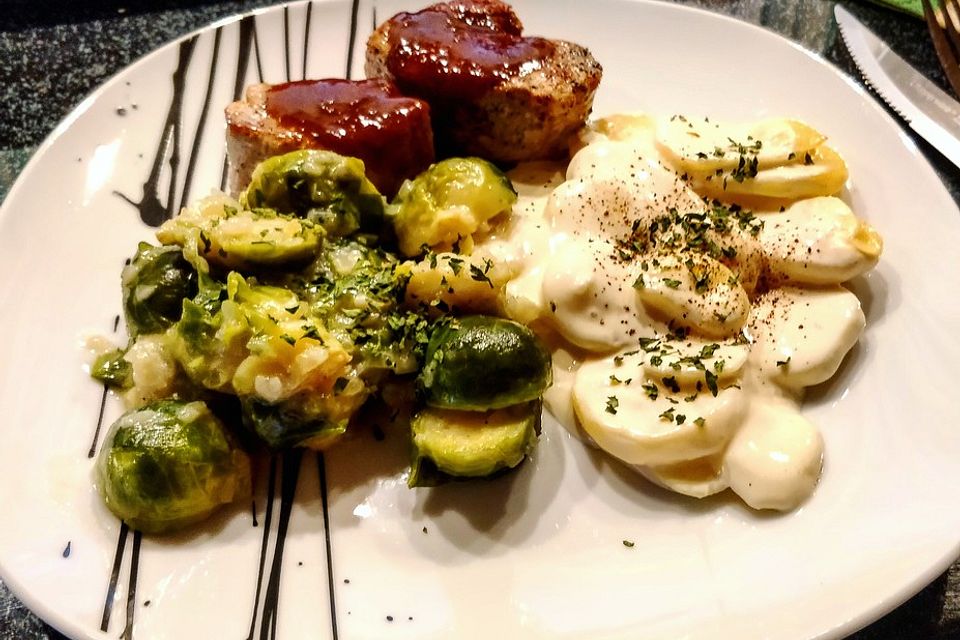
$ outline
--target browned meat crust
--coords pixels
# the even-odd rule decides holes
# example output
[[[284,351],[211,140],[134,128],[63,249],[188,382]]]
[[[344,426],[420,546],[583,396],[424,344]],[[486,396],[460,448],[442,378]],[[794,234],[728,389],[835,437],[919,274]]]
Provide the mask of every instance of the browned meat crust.
[[[359,158],[365,163],[367,177],[388,197],[393,196],[404,179],[414,177],[434,161],[433,141],[429,108],[423,101],[401,96],[395,86],[385,81],[316,80],[276,85],[259,84],[248,87],[243,100],[232,103],[226,109],[230,193],[237,193],[248,184],[253,170],[258,163],[272,156],[304,148],[324,149]]]
[[[390,33],[398,15],[379,26],[367,42],[366,77],[394,80],[405,94],[419,97],[429,102],[434,115],[434,131],[438,146],[446,152],[464,155],[477,155],[496,161],[506,163],[555,157],[566,153],[569,137],[579,129],[590,114],[594,95],[602,75],[601,67],[586,48],[570,42],[555,40],[551,50],[527,71],[503,79],[479,96],[451,95],[431,95],[395,76],[390,63],[392,48]],[[443,5],[442,10],[473,26],[519,37],[521,25],[510,7],[495,0],[482,1],[474,0]],[[436,10],[442,5],[435,5],[425,11]]]

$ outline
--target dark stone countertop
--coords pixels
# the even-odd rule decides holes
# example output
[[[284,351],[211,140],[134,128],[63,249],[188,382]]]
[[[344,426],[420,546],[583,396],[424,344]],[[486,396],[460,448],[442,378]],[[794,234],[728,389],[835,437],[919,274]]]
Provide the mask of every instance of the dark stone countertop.
[[[80,3],[64,3],[51,0],[6,0],[0,24],[0,120],[0,201],[35,149],[65,115],[100,84],[134,60],[170,40],[223,17],[274,3],[264,0],[221,1],[179,0],[157,3],[140,0],[90,0]],[[831,0],[682,0],[689,4],[765,26],[815,51],[853,77],[860,79],[838,35]],[[871,626],[851,636],[851,640],[944,640],[960,638],[960,561],[914,597]],[[943,87],[947,88],[923,21],[878,5],[841,1],[916,68]],[[0,640],[60,640],[64,637],[35,617],[0,582]],[[913,136],[956,200],[960,201],[960,171],[927,143]]]

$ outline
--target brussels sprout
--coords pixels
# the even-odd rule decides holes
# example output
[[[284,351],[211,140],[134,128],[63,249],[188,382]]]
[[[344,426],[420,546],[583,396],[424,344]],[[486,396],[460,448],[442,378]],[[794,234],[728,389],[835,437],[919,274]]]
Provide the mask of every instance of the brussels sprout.
[[[174,246],[155,247],[142,241],[131,263],[123,269],[121,278],[124,310],[128,332],[132,338],[142,333],[159,333],[178,321],[181,315],[183,300],[191,298],[198,292],[196,269],[183,257],[180,247]]]
[[[125,351],[121,349],[115,350],[98,356],[91,367],[91,376],[109,386],[124,389],[128,388],[133,385],[131,363],[124,359]]]
[[[228,392],[232,390],[232,378],[238,366],[248,354],[247,344],[252,336],[252,331],[246,318],[236,304],[226,301],[212,309],[197,301],[187,300],[183,302],[183,313],[181,319],[169,333],[171,350],[176,360],[186,375],[196,384],[215,391]]]
[[[348,422],[369,396],[370,388],[354,374],[349,355],[341,348],[337,350],[333,343],[323,344],[315,339],[307,338],[290,345],[284,342],[272,342],[262,351],[258,351],[245,360],[237,370],[233,380],[233,386],[243,405],[245,425],[272,448],[295,446],[322,449],[345,432]]]
[[[132,528],[147,533],[161,533],[180,529],[203,520],[219,507],[250,495],[250,463],[247,455],[236,447],[223,425],[202,402],[185,402],[168,400],[153,403],[125,414],[111,428],[97,462],[98,487],[108,509]]]
[[[501,470],[515,467],[535,448],[541,416],[541,401],[533,401],[505,408],[483,412],[427,408],[418,413],[411,422],[412,440],[414,449],[413,462],[408,482],[410,487],[435,485],[444,478],[436,472],[456,477],[485,477]]]
[[[373,304],[378,306],[396,304],[402,297],[402,291],[406,281],[396,273],[400,264],[394,256],[379,248],[354,239],[331,239],[325,243],[316,261],[302,273],[282,279],[279,284],[298,293],[320,312],[338,305],[354,308],[358,305]],[[375,296],[376,300],[366,300],[371,295]]]
[[[246,397],[242,402],[244,425],[253,432],[272,449],[279,449],[297,446],[302,446],[314,449],[323,449],[345,433],[348,420],[332,422],[322,415],[304,415],[291,402],[273,406],[253,397]]]
[[[290,346],[301,338],[309,336],[321,338],[322,328],[315,318],[308,316],[296,293],[281,287],[259,285],[253,280],[247,281],[239,273],[231,272],[228,276],[223,301],[209,296],[203,300],[185,301],[182,320],[175,327],[173,339],[175,353],[181,365],[198,383],[215,390],[222,390],[222,383],[210,384],[204,380],[204,369],[215,369],[209,380],[231,379],[241,362],[253,353],[265,351],[274,339]]]
[[[404,182],[392,204],[393,212],[392,220],[401,252],[408,257],[422,253],[424,246],[448,249],[460,240],[473,234],[488,220],[512,207],[518,197],[509,179],[491,163],[478,158],[449,158],[433,165],[413,180]]]
[[[238,273],[231,272],[224,287],[204,277],[205,285],[195,299],[184,301],[182,318],[171,331],[171,348],[180,366],[193,382],[214,391],[234,391],[233,380],[240,365],[250,357],[255,349],[259,354],[268,351],[272,343],[281,342],[286,345],[308,335],[320,336],[321,329],[316,319],[306,315],[296,294],[284,288],[251,284]]]
[[[365,177],[365,167],[361,160],[322,150],[299,150],[265,160],[255,168],[249,185],[241,197],[241,202],[248,208],[267,207],[306,218],[320,225],[332,237],[348,236],[360,230],[377,234],[382,230],[384,217],[384,199],[373,184]]]
[[[215,304],[208,298],[208,306],[192,301],[185,301],[183,318],[170,333],[173,353],[181,367],[195,383],[215,391],[231,393],[239,397],[244,406],[245,423],[273,448],[296,445],[321,446],[322,434],[332,429],[339,433],[369,394],[369,389],[359,379],[344,389],[338,386],[355,378],[351,356],[340,342],[326,330],[321,320],[293,291],[280,287],[255,284],[234,271],[227,275],[226,300]]]
[[[340,240],[327,243],[321,259],[314,266],[309,285],[312,308],[324,321],[328,329],[342,342],[352,346],[365,370],[390,370],[398,374],[412,373],[418,369],[425,349],[427,321],[419,315],[401,308],[409,270],[392,255],[376,247],[370,247],[353,240]]]
[[[418,383],[428,405],[441,408],[476,410],[496,409],[539,398],[552,382],[551,356],[532,331],[519,323],[489,316],[468,316],[441,324],[433,333],[428,345],[425,365],[418,379]]]
[[[304,264],[313,259],[319,250],[324,231],[310,221],[301,219],[293,215],[283,215],[269,208],[241,209],[236,202],[223,195],[214,195],[184,209],[179,216],[165,222],[157,232],[157,238],[165,244],[176,244],[189,249],[211,262],[230,269],[253,269]]]

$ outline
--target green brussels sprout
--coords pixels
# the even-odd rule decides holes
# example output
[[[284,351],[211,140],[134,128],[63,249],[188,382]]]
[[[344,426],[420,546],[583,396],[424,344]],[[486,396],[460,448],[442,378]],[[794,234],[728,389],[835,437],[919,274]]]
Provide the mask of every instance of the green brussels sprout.
[[[178,321],[181,315],[183,300],[191,298],[198,292],[197,273],[193,266],[185,259],[180,248],[176,246],[155,247],[142,241],[133,260],[123,269],[121,277],[124,313],[129,334],[132,339],[142,333],[160,333]]]
[[[132,528],[147,533],[162,533],[184,528],[205,519],[221,506],[249,496],[251,491],[250,462],[246,453],[236,447],[229,433],[204,403],[167,400],[152,403],[123,415],[111,428],[99,456],[96,467],[98,488],[108,509]]]
[[[317,223],[332,237],[348,236],[359,231],[379,233],[384,225],[384,199],[373,184],[365,176],[365,167],[361,160],[322,150],[299,150],[265,160],[256,167],[246,191],[241,195],[241,203],[248,208],[268,207],[283,213],[295,214]]]
[[[485,412],[430,408],[423,409],[410,421],[414,454],[408,485],[412,487],[434,485],[445,480],[444,476],[461,477],[485,477],[500,471],[516,467],[535,447],[539,430],[542,403],[539,400]]]
[[[131,387],[133,383],[132,376],[132,364],[124,359],[125,351],[121,349],[117,349],[110,352],[102,354],[96,358],[91,368],[91,376],[96,379],[111,387],[126,389]]]
[[[440,324],[432,333],[427,349],[424,367],[418,379],[418,384],[428,405],[440,408],[472,410],[484,410],[500,408],[539,398],[552,382],[552,367],[550,354],[531,330],[517,322],[489,316],[468,316]]]
[[[423,252],[423,247],[446,249],[477,231],[486,221],[511,208],[516,201],[517,195],[509,179],[495,166],[481,158],[449,158],[433,165],[411,181],[405,181],[392,204],[392,220],[401,252],[407,256],[416,256]]]
[[[302,408],[291,402],[271,405],[256,397],[247,397],[242,400],[243,421],[246,427],[254,433],[272,449],[281,449],[291,447],[302,446],[321,450],[345,433],[348,421],[331,422],[322,415],[303,415]]]
[[[392,255],[377,247],[372,247],[353,239],[339,239],[327,243],[318,259],[306,273],[286,282],[312,304],[311,308],[323,321],[329,331],[341,342],[352,347],[357,362],[370,376],[386,369],[399,374],[413,373],[418,369],[426,342],[426,320],[419,315],[401,308],[409,271]]]
[[[241,209],[236,202],[222,195],[213,195],[183,210],[180,215],[164,223],[157,233],[157,237],[163,244],[175,244],[196,253],[208,261],[226,268],[249,270],[260,268],[284,267],[307,263],[314,258],[319,250],[324,234],[323,230],[312,222],[293,215],[283,215],[269,208]]]
[[[378,306],[395,305],[402,299],[405,280],[397,275],[397,271],[400,264],[396,257],[380,248],[354,239],[340,238],[326,242],[318,258],[307,271],[298,275],[299,285],[291,285],[294,290],[303,291],[306,298],[319,309],[328,309],[338,305],[354,308],[368,304]],[[376,300],[367,300],[372,295]]]
[[[293,291],[281,287],[257,284],[232,271],[227,277],[224,301],[214,303],[212,295],[203,300],[185,301],[182,320],[168,333],[173,354],[181,368],[193,382],[211,390],[236,395],[242,403],[245,424],[271,447],[299,446],[320,447],[329,439],[343,432],[347,423],[369,394],[367,386],[361,380],[339,387],[355,378],[351,354],[324,326],[322,320]]]
[[[240,366],[258,354],[268,354],[277,343],[288,344],[308,335],[320,336],[322,328],[316,319],[305,313],[296,294],[285,288],[255,284],[253,278],[249,282],[236,272],[230,272],[225,287],[205,277],[201,293],[193,300],[184,300],[182,318],[170,331],[171,349],[181,368],[194,383],[211,390],[225,392],[236,392],[234,379]]]
[[[192,382],[202,387],[216,391],[227,392],[231,391],[232,378],[238,366],[247,355],[247,345],[252,333],[246,318],[235,305],[226,302],[211,308],[196,300],[184,300],[182,318],[169,332],[171,351],[183,371]]]

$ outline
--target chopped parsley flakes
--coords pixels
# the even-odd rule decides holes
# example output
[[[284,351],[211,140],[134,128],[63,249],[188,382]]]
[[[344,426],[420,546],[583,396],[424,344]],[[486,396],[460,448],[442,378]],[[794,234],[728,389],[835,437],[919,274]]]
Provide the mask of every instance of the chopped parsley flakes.
[[[606,412],[612,414],[616,415],[619,404],[618,398],[615,396],[608,396],[606,403]]]

